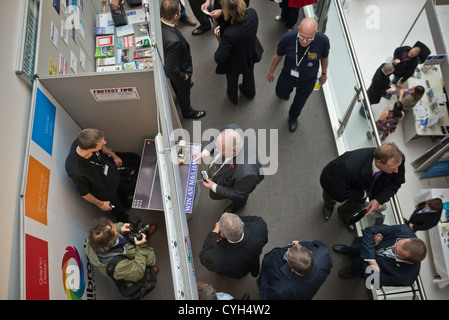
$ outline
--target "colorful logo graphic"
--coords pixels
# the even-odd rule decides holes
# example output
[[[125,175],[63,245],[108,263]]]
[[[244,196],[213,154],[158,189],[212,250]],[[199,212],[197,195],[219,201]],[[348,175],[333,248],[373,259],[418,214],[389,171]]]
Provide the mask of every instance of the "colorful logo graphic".
[[[81,300],[84,294],[85,288],[85,284],[83,263],[75,247],[67,247],[64,256],[62,260],[62,274],[63,286],[69,300]]]

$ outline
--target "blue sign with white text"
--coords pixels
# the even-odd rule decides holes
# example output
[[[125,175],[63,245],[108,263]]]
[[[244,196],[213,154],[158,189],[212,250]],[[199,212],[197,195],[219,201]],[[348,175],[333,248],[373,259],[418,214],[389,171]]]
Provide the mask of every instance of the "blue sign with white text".
[[[56,108],[53,104],[38,87],[36,97],[34,118],[33,123],[32,140],[37,144],[51,156],[52,154],[54,135]]]

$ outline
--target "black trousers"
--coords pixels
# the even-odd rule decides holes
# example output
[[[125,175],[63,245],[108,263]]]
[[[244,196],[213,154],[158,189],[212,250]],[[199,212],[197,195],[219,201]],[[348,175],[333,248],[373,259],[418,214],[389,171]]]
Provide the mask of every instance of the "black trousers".
[[[299,16],[299,8],[288,7],[288,0],[283,0],[279,5],[281,9],[281,17],[285,22],[286,28],[288,29],[292,29],[298,20]]]
[[[242,80],[241,90],[244,95],[249,99],[253,99],[256,93],[255,86],[254,70],[253,68],[242,75],[243,79]],[[230,99],[234,104],[238,104],[238,80],[240,75],[226,74],[227,82],[227,94]]]
[[[199,23],[201,28],[209,28],[211,27],[211,23],[208,16],[202,12],[201,7],[201,6],[204,2],[204,0],[189,0],[190,6],[195,17]]]
[[[299,116],[306,102],[313,90],[315,86],[315,81],[311,81],[305,84],[301,83],[296,79],[292,76],[288,74],[283,70],[278,77],[278,81],[276,85],[276,94],[280,99],[288,100],[292,91],[296,88],[295,96],[290,108],[289,113],[289,120],[296,120]]]
[[[247,203],[248,198],[245,199],[241,201],[232,201],[232,205],[237,208],[240,209],[244,207]],[[221,200],[228,199],[223,197],[222,197],[211,190],[210,189],[209,195],[212,200]]]
[[[173,89],[176,95],[183,116],[185,117],[190,115],[193,111],[190,99],[192,82],[190,77],[188,80],[184,81],[174,81],[170,80]]]

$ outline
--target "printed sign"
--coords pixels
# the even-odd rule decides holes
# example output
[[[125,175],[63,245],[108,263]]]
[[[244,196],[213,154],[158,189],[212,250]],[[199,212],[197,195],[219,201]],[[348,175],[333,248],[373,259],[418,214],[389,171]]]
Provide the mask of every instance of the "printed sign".
[[[193,205],[195,190],[196,180],[198,168],[198,163],[194,162],[196,161],[191,161],[189,171],[186,190],[184,208],[185,206],[185,212],[188,213],[192,213],[193,209]],[[201,146],[199,145],[192,145],[191,148],[191,154],[201,153]]]
[[[26,300],[49,300],[49,274],[48,247],[48,243],[42,240],[26,234],[26,274]]]
[[[128,88],[114,88],[100,89],[96,89],[90,90],[94,98],[98,102],[116,101],[125,100],[136,100],[140,99],[139,95],[135,87],[130,87]]]
[[[30,218],[47,226],[47,212],[48,194],[50,178],[50,170],[44,166],[30,155],[29,162],[27,179],[25,197],[25,215]]]
[[[37,90],[35,106],[35,112],[33,122],[32,140],[37,144],[50,155],[52,155],[53,147],[54,132],[56,112],[56,108],[50,100],[46,97],[42,91],[38,88]]]

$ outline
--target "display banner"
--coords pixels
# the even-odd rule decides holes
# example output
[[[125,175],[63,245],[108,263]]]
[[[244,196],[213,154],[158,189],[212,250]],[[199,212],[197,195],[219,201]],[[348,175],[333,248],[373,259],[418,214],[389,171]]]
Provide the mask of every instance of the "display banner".
[[[33,90],[30,126],[28,136],[28,146],[25,158],[25,163],[21,202],[23,227],[22,236],[21,276],[22,274],[21,298],[29,300],[59,300],[116,299],[121,298],[112,280],[98,272],[90,263],[85,253],[85,243],[88,231],[93,221],[100,216],[98,210],[80,196],[74,184],[65,171],[65,161],[73,142],[77,137],[81,129],[37,79]]]
[[[56,111],[56,108],[53,104],[42,92],[38,87],[36,99],[35,108],[36,109],[34,118],[32,139],[44,150],[50,155],[52,155],[53,145],[54,131]]]
[[[27,234],[25,239],[26,245],[26,273],[27,277],[26,288],[26,300],[49,300],[49,275],[48,246],[47,242]]]
[[[25,197],[25,212],[26,216],[47,226],[47,210],[48,194],[50,175],[50,170],[37,161],[33,156],[29,156],[28,175]]]

